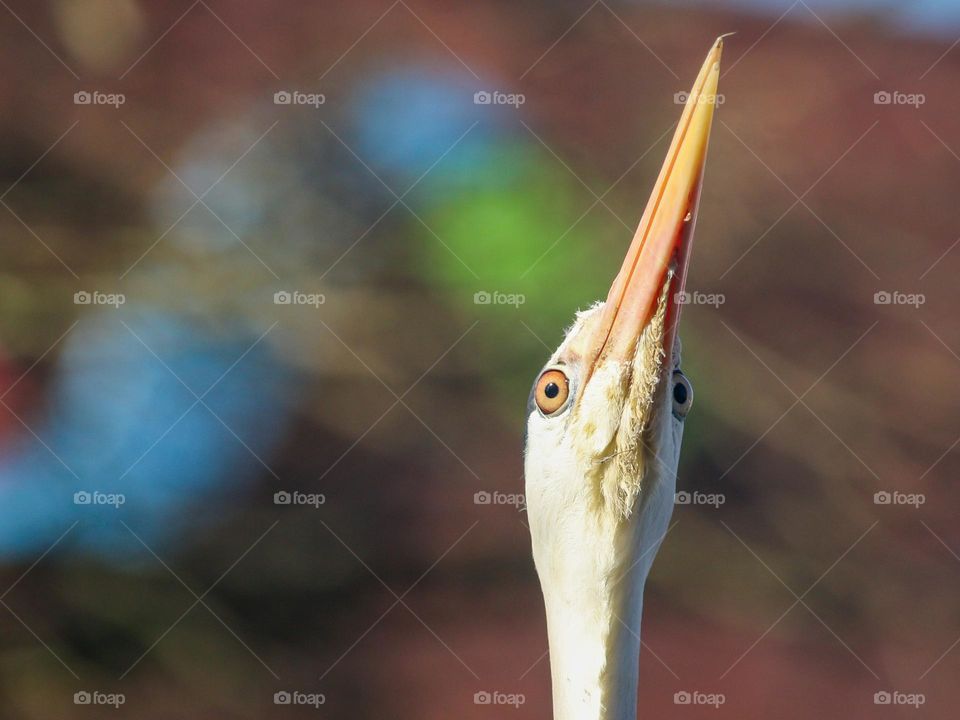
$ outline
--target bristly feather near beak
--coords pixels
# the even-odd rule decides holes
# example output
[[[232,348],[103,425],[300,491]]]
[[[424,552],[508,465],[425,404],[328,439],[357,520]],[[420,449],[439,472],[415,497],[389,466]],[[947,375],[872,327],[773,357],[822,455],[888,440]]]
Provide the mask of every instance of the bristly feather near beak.
[[[649,435],[659,390],[672,369],[670,360],[662,345],[667,315],[668,297],[672,276],[668,273],[660,293],[654,313],[638,340],[632,359],[627,363],[607,362],[596,371],[574,411],[576,417],[572,418],[579,431],[576,435],[586,444],[581,450],[582,456],[603,459],[585,471],[599,512],[611,512],[621,518],[628,518],[642,489],[646,468],[656,460]]]

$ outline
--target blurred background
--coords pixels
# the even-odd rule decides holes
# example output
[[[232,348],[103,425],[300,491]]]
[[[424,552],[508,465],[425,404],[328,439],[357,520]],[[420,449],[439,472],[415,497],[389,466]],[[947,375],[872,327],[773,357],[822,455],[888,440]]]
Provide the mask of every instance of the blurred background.
[[[528,387],[578,309],[604,297],[648,196],[688,90],[714,37],[736,30],[727,42],[683,325],[685,370],[696,388],[677,484],[691,502],[679,505],[647,587],[640,687],[641,717],[955,717],[960,695],[960,496],[958,268],[960,9],[950,2],[767,0],[661,3],[577,0],[228,3],[221,0],[0,1],[0,564],[0,701],[7,718],[549,718],[545,623],[523,513],[522,434]],[[682,704],[695,692],[714,696],[714,706]]]

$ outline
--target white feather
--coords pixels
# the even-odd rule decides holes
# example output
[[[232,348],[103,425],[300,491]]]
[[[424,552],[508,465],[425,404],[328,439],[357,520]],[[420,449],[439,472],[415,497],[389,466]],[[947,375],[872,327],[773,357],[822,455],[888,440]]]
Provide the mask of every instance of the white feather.
[[[653,337],[662,337],[662,316],[659,311],[660,327],[652,320],[639,344],[632,369],[609,364],[598,366],[580,398],[580,368],[573,364],[564,366],[572,382],[571,407],[558,416],[544,417],[535,410],[529,416],[525,462],[526,496],[535,561],[545,600],[549,639],[555,720],[635,720],[642,589],[672,513],[682,422],[673,415],[670,383],[674,362],[664,364],[659,349],[654,366],[650,349]],[[559,362],[569,341],[601,306],[597,306],[579,316],[551,363]]]

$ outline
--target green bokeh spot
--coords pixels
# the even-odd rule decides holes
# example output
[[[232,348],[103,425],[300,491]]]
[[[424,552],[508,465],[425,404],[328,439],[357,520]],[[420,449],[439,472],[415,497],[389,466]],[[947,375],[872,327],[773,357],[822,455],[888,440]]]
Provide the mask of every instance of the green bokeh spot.
[[[600,205],[581,217],[594,200],[575,178],[541,147],[518,143],[498,147],[456,177],[439,171],[424,183],[424,196],[442,200],[424,211],[423,219],[440,239],[423,230],[415,268],[437,291],[445,295],[450,306],[467,318],[482,320],[476,331],[484,334],[480,369],[514,406],[522,408],[532,377],[550,353],[524,326],[525,322],[551,349],[558,344],[577,311],[604,297],[628,241],[623,227]],[[524,295],[525,301],[521,307],[476,305],[473,296],[479,291]]]

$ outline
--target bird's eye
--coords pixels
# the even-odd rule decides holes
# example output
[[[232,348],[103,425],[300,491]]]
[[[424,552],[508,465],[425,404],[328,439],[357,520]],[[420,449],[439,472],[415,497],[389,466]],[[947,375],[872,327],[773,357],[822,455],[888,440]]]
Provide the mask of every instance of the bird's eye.
[[[681,419],[685,417],[692,406],[693,398],[693,390],[689,381],[682,372],[676,371],[673,376],[672,396],[673,410],[674,415]]]
[[[569,395],[569,381],[565,373],[558,369],[548,369],[542,373],[537,382],[535,393],[535,401],[541,413],[546,416],[554,415],[566,406]]]

